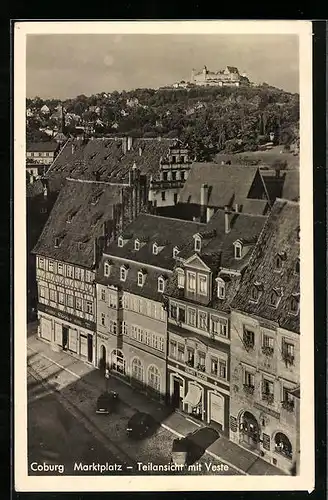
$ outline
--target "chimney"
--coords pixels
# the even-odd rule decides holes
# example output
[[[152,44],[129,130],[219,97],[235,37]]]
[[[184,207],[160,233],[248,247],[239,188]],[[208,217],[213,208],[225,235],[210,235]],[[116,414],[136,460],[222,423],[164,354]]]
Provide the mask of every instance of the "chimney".
[[[238,203],[235,203],[235,212],[239,212],[239,207]]]
[[[139,156],[142,156],[142,147],[139,147]]]
[[[208,202],[208,184],[205,183],[201,185],[201,187],[200,202],[201,206],[206,206]]]
[[[127,136],[127,149],[129,152],[132,148],[133,140],[133,138],[129,136],[128,138]]]
[[[230,224],[230,211],[228,207],[226,205],[224,209],[225,225],[225,234],[227,234],[229,233],[231,229]]]
[[[124,137],[122,139],[122,146],[123,154],[126,154],[127,150],[127,139],[128,138]]]
[[[74,143],[72,143],[71,148],[71,152],[73,156],[75,152],[75,148],[76,148]]]
[[[210,222],[209,221],[213,215],[214,213],[214,208],[212,207],[207,207],[206,218],[206,222]]]
[[[97,238],[94,238],[93,251],[93,266],[96,267],[98,263],[98,249]]]

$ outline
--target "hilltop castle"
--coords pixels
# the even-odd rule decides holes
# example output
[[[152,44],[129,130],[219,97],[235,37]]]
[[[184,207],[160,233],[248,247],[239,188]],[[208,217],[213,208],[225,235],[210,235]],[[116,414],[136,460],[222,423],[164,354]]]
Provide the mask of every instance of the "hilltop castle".
[[[223,70],[215,72],[209,71],[205,65],[202,70],[197,72],[195,69],[192,70],[190,83],[195,85],[204,86],[232,86],[249,85],[250,83],[248,77],[244,74],[240,74],[236,67],[228,66]]]

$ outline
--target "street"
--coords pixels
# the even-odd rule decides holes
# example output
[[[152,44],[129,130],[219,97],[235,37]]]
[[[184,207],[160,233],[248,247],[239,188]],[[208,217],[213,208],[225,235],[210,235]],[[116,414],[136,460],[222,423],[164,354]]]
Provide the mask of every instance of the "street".
[[[121,401],[116,412],[110,415],[98,415],[95,411],[96,400],[103,388],[99,382],[104,383],[97,370],[81,373],[85,369],[82,363],[70,358],[67,354],[52,352],[50,348],[34,338],[28,338],[28,408],[29,462],[64,464],[65,474],[87,474],[85,470],[74,468],[74,464],[122,464],[122,470],[110,471],[103,469],[105,474],[164,474],[156,469],[157,464],[169,464],[173,439],[182,432],[172,429],[163,422],[156,429],[152,435],[141,440],[135,441],[127,437],[126,430],[128,420],[136,411],[125,401]],[[238,474],[238,471],[206,453],[193,463],[194,468],[178,473],[189,474],[223,474],[227,475]],[[186,422],[187,431],[198,429],[195,423]],[[116,380],[109,378],[109,389],[115,386]],[[95,475],[103,472],[95,472],[93,468],[89,473]],[[39,474],[44,472],[29,471],[29,473]],[[35,352],[39,345],[42,352]],[[51,473],[58,474],[58,469]]]

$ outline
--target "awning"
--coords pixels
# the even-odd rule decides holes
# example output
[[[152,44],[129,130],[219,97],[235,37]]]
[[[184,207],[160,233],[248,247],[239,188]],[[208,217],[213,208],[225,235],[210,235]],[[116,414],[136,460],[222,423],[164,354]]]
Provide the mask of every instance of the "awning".
[[[183,401],[184,403],[188,403],[189,404],[193,407],[195,407],[200,403],[202,394],[202,390],[198,386],[191,384],[189,384],[189,388],[186,396]]]

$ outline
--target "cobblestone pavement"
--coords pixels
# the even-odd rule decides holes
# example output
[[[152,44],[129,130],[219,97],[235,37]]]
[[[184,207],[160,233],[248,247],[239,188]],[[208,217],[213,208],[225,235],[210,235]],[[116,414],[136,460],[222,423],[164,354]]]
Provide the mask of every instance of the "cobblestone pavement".
[[[79,427],[71,426],[65,441],[73,456],[85,456],[87,460],[95,461],[94,457],[98,457],[97,462],[116,460],[131,467],[130,471],[136,471],[136,463],[149,464],[169,464],[171,456],[172,442],[175,436],[167,429],[159,426],[151,436],[145,439],[134,441],[128,438],[126,434],[126,427],[129,419],[135,411],[132,407],[122,401],[116,413],[107,416],[95,414],[95,403],[101,389],[88,382],[88,376],[79,374],[69,366],[61,367],[57,357],[57,362],[28,347],[28,371],[30,371],[28,396],[29,402],[29,426],[33,430],[40,420],[51,429],[54,425],[56,412],[52,416],[53,399],[57,399],[57,404],[63,409],[65,414],[64,421],[68,421],[67,412],[71,414],[71,418],[77,420]],[[205,454],[194,464],[196,470],[185,471],[186,474],[223,474],[227,475],[238,474],[236,470],[225,465],[220,461]],[[211,463],[219,467],[217,471],[207,470]],[[81,440],[76,452],[74,448],[80,434]],[[91,446],[90,435],[93,435],[94,447]],[[33,373],[40,382],[32,381]],[[143,473],[151,474],[155,472],[147,470]],[[36,453],[31,447],[30,452]]]

